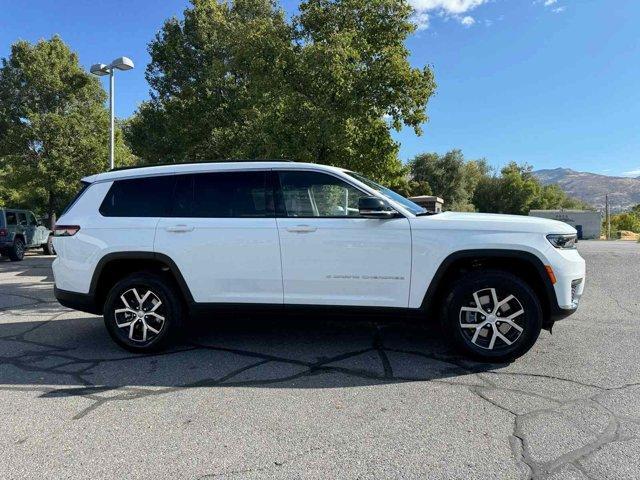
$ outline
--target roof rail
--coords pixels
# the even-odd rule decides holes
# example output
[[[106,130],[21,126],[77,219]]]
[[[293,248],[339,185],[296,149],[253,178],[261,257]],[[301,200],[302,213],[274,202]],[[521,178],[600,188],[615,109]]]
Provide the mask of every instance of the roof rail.
[[[214,163],[231,163],[254,162],[286,162],[295,163],[295,161],[290,159],[225,159],[223,160],[207,161],[173,162],[150,164],[121,167],[118,167],[108,171],[119,171],[128,170],[151,167],[182,165],[190,165]]]

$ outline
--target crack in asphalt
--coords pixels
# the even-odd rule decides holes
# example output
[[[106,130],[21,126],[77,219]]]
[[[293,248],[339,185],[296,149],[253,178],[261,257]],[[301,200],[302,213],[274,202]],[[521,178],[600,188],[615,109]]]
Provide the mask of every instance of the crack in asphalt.
[[[110,358],[84,358],[74,353],[75,348],[31,340],[26,337],[62,317],[69,310],[62,310],[18,333],[0,336],[0,340],[19,344],[30,349],[16,355],[0,355],[0,364],[12,366],[22,371],[69,378],[79,386],[57,388],[50,385],[0,385],[0,391],[38,393],[41,398],[81,397],[92,402],[88,406],[74,414],[72,419],[78,422],[113,402],[129,402],[152,396],[159,396],[191,388],[238,387],[281,385],[320,375],[343,375],[351,378],[379,383],[406,382],[432,382],[464,388],[490,406],[510,415],[513,420],[512,433],[506,438],[515,461],[525,470],[527,479],[544,479],[567,467],[573,468],[588,478],[593,478],[584,464],[585,459],[608,444],[637,438],[631,435],[625,435],[622,427],[626,422],[640,423],[640,419],[627,415],[619,415],[602,404],[602,400],[612,393],[639,386],[640,382],[631,382],[609,388],[569,378],[540,373],[498,371],[502,364],[479,366],[448,352],[442,353],[389,347],[385,345],[385,326],[375,322],[366,322],[371,328],[370,346],[314,360],[306,360],[256,351],[204,344],[192,339],[184,346],[165,352],[147,355],[126,355]],[[233,355],[250,363],[215,376],[178,385],[146,387],[142,386],[94,384],[90,378],[96,368],[108,363],[125,362],[137,362],[153,357],[188,355],[196,351],[209,351]],[[560,453],[551,460],[541,461],[531,445],[530,432],[525,424],[531,420],[544,422],[546,418],[561,416],[570,424],[573,420],[561,410],[581,403],[588,402],[599,407],[607,416],[607,424],[602,431],[594,432],[595,437],[576,448]],[[563,401],[546,394],[521,388],[500,386],[495,380],[504,377],[534,378],[562,382],[591,391],[586,395]],[[401,375],[394,371],[394,353],[438,363],[432,375]],[[322,445],[309,448],[268,465],[204,474],[199,478],[209,478],[224,475],[236,475],[281,467],[318,450],[326,450],[336,445]],[[523,396],[548,404],[543,408],[533,408],[520,412],[491,396],[491,392]],[[271,378],[261,378],[259,372],[251,378],[251,372],[263,366],[275,364],[299,368],[299,371]],[[369,369],[337,364],[370,353],[377,355],[382,373]],[[9,294],[33,301],[29,308],[36,309],[53,302],[13,292]],[[4,316],[26,307],[22,306],[0,309]],[[457,379],[450,382],[447,377],[469,376],[481,383]],[[249,374],[249,378],[234,380],[242,374]]]

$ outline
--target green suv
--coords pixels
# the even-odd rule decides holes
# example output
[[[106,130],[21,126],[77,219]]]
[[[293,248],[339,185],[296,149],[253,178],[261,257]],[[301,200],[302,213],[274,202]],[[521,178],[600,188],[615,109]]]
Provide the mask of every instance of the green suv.
[[[7,208],[5,209],[0,209],[0,255],[8,256],[13,261],[18,261],[22,260],[27,249],[38,248],[43,248],[44,253],[48,255],[55,254],[51,238],[51,232],[38,220],[32,212],[25,210]]]

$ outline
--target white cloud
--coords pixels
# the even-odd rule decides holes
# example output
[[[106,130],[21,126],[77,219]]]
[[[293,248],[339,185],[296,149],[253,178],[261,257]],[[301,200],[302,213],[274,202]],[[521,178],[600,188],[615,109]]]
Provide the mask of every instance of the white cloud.
[[[541,4],[545,7],[549,7],[550,11],[557,14],[565,11],[567,7],[563,6],[557,5],[558,0],[536,0],[532,3],[540,5]]]
[[[413,19],[417,26],[417,30],[424,30],[429,28],[431,15],[434,13],[446,18],[453,18],[463,25],[469,27],[477,22],[471,15],[464,15],[490,0],[408,0],[415,11]]]
[[[460,23],[465,26],[467,26],[467,27],[472,25],[475,23],[475,19],[473,17],[469,16],[466,16],[461,19],[460,18]]]
[[[413,17],[413,21],[416,23],[418,32],[419,31],[428,29],[430,24],[430,17],[428,13],[424,12],[416,12]]]
[[[415,8],[417,12],[436,11],[442,11],[447,14],[452,15],[460,15],[472,10],[488,1],[489,0],[409,0],[409,3]]]
[[[640,168],[637,169],[625,172],[622,173],[623,176],[637,177],[640,176]]]

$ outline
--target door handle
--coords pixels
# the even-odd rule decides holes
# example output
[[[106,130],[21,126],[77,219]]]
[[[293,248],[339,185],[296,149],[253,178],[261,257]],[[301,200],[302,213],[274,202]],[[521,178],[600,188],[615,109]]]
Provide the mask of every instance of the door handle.
[[[286,231],[294,233],[309,233],[314,232],[318,229],[315,227],[307,225],[296,225],[298,226],[287,227]]]
[[[183,233],[190,232],[194,230],[194,226],[182,225],[175,225],[173,226],[169,226],[164,229],[168,232],[175,233]]]

